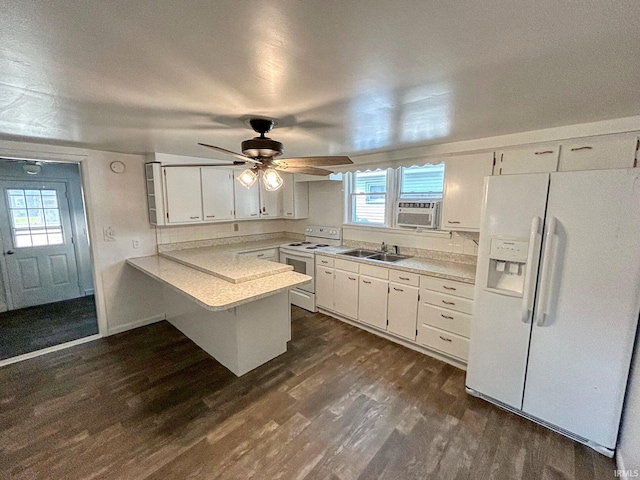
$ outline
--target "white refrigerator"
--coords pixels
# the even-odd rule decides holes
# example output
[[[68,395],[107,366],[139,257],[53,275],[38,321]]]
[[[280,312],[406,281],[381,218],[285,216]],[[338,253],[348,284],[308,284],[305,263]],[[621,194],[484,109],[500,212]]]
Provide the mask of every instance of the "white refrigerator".
[[[486,399],[588,445],[605,455],[612,456],[615,448],[640,310],[640,169],[611,170],[495,176],[486,178],[466,386],[469,393]]]

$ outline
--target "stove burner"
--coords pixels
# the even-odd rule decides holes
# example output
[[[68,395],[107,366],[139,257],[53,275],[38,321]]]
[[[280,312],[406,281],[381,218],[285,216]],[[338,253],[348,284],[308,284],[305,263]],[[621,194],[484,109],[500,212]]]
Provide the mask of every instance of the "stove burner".
[[[302,243],[291,243],[293,244],[289,244],[289,246],[295,247],[300,246],[302,246]]]
[[[302,241],[301,244],[304,245],[308,245],[312,243],[308,241],[307,241]]]
[[[317,249],[319,247],[314,245],[313,245],[311,246],[307,246],[306,249],[313,250]]]
[[[327,247],[330,245],[326,244],[320,244],[316,245],[316,247]]]

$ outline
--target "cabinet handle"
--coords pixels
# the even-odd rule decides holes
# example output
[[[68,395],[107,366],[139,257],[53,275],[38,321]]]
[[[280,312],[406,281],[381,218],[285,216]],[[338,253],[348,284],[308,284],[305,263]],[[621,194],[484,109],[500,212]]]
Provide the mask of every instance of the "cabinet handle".
[[[197,216],[191,216],[190,219],[198,219],[201,217]]]
[[[259,214],[250,214],[250,216],[256,216]]]
[[[286,215],[290,216],[294,215],[291,213],[286,213]]]
[[[444,336],[439,336],[440,339],[447,342],[451,342],[452,340],[450,338],[442,337]]]
[[[409,281],[409,278],[407,277],[399,277],[400,280]]]
[[[372,283],[371,281],[363,280],[362,279],[363,283],[367,284],[371,284]]]
[[[454,287],[450,287],[443,285],[443,288],[447,290],[454,290],[452,291],[458,290]]]
[[[351,280],[355,281],[357,279],[354,277],[348,277],[349,280]]]
[[[442,301],[443,303],[447,305],[455,305],[455,303],[454,302],[450,302],[443,300]]]
[[[264,257],[265,254],[263,253],[259,254],[258,253],[257,257]]]
[[[571,148],[572,153],[574,151],[586,150],[590,150],[594,147],[588,146],[581,146],[583,147],[579,147]]]
[[[460,221],[449,221],[448,219],[447,223],[452,224],[460,224]]]
[[[321,259],[321,263],[326,264],[328,264],[330,262],[322,260]]]
[[[449,316],[447,316],[443,314],[441,314],[441,317],[449,320],[453,320],[454,318],[455,317]]]
[[[546,151],[542,151],[534,152],[535,155],[540,155],[551,154],[555,152],[552,150],[544,150]]]
[[[400,288],[393,287],[395,291],[403,292],[404,290],[402,289],[398,289]]]
[[[332,272],[330,271],[325,271],[325,274],[332,274]]]
[[[215,218],[215,215],[207,215],[206,218]]]

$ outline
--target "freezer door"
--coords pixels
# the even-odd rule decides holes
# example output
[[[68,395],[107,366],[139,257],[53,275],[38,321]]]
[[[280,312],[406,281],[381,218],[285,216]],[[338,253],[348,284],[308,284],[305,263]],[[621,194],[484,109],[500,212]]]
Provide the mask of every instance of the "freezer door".
[[[525,304],[528,300],[532,306],[532,295],[517,297],[490,292],[486,289],[490,264],[489,257],[492,237],[502,237],[529,242],[533,223],[538,225],[538,237],[542,232],[542,221],[545,215],[549,173],[486,177],[480,239],[470,343],[470,350],[466,381],[467,387],[517,409],[521,409],[525,374],[531,327],[530,316],[523,321],[523,312],[527,309]],[[528,264],[536,263],[539,253],[539,249],[529,253]],[[535,293],[537,270],[535,266],[529,287]]]
[[[610,449],[615,447],[640,307],[640,172],[636,169],[551,173],[545,237],[543,264],[540,275],[526,381],[523,410],[529,414]]]

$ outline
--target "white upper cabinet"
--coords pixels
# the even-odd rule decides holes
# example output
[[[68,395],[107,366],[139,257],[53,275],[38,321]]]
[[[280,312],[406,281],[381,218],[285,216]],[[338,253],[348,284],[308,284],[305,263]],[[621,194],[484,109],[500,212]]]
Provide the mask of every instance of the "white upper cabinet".
[[[171,224],[178,223],[190,223],[202,221],[202,202],[200,172],[200,168],[184,167],[166,167],[163,169],[165,180],[167,223]]]
[[[441,230],[479,231],[482,201],[484,177],[492,174],[493,164],[493,153],[482,153],[452,157],[445,159],[445,173],[444,190],[442,206],[441,225]]]
[[[251,189],[259,190],[259,202],[260,217],[267,218],[277,218],[281,217],[282,201],[282,187],[276,191],[272,192],[266,190],[261,180],[259,180],[259,189],[257,187],[257,181]]]
[[[232,220],[234,216],[234,176],[233,171],[214,167],[201,167],[201,174],[202,199],[203,211],[203,217],[204,221],[217,221]]]
[[[234,187],[235,201],[235,215],[236,219],[256,219],[260,217],[260,212],[261,208],[260,203],[260,190],[256,182],[249,190],[236,180],[242,171],[236,171],[233,183]]]
[[[636,157],[638,142],[636,134],[620,134],[597,137],[593,137],[575,141],[565,142],[562,145],[559,164],[559,171],[585,170],[619,168],[631,168],[636,166]]]
[[[283,175],[284,180],[284,184],[282,188],[282,216],[287,219],[297,219],[308,218],[309,212],[309,196],[308,191],[309,187],[307,182],[294,182],[294,175]]]
[[[549,145],[528,146],[500,151],[496,152],[496,162],[493,174],[496,175],[519,174],[553,172],[557,171],[560,148],[560,144],[547,144]]]

